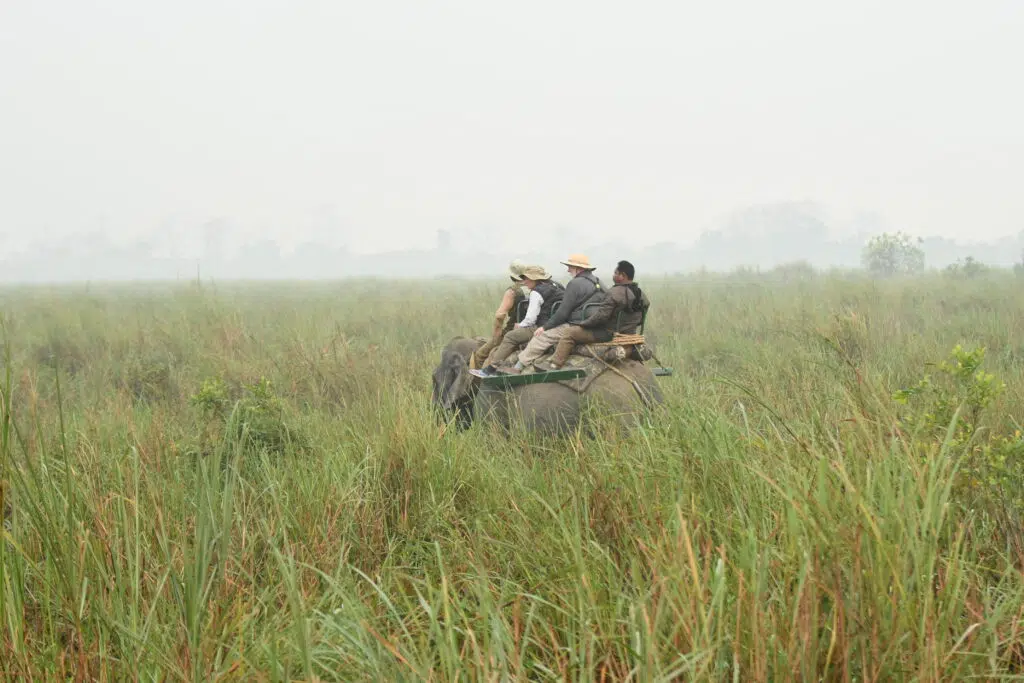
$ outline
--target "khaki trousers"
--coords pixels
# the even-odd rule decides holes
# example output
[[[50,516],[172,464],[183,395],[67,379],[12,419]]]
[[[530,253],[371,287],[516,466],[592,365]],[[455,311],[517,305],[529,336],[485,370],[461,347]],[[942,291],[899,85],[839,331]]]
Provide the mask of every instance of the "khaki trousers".
[[[533,338],[533,334],[536,327],[531,326],[522,328],[518,327],[514,328],[505,334],[500,344],[491,352],[481,367],[492,365],[505,359],[514,352],[517,347],[527,342]]]
[[[552,362],[556,367],[562,367],[577,344],[589,344],[609,341],[612,335],[604,330],[593,330],[573,325],[566,334],[559,339]]]
[[[564,337],[571,333],[573,326],[568,324],[563,324],[553,329],[546,330],[541,334],[532,338],[526,347],[520,354],[518,360],[524,367],[535,362],[550,348],[556,344]]]
[[[485,362],[492,350],[498,346],[504,336],[500,333],[495,335],[476,351],[472,356],[473,363],[472,367],[476,368],[480,368],[484,366]]]

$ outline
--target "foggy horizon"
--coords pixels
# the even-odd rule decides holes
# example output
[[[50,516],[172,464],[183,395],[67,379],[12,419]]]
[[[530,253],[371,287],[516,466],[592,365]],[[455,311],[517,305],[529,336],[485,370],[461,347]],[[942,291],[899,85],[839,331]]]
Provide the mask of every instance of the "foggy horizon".
[[[608,278],[619,259],[632,261],[640,278],[708,272],[769,271],[782,267],[786,277],[802,275],[808,266],[819,271],[861,269],[865,243],[888,227],[878,216],[860,216],[846,226],[853,230],[836,230],[830,225],[828,212],[810,203],[790,203],[752,207],[736,213],[719,228],[701,234],[693,244],[666,242],[644,246],[631,241],[629,234],[605,242],[569,229],[546,234],[535,244],[504,246],[477,239],[471,233],[457,230],[436,232],[434,244],[427,248],[399,244],[388,250],[362,254],[345,244],[305,241],[288,248],[269,238],[242,244],[231,240],[238,233],[228,221],[212,221],[203,226],[202,243],[189,248],[180,241],[140,239],[123,245],[111,242],[101,233],[0,257],[0,283],[88,282],[146,280],[333,280],[354,277],[482,277],[502,282],[508,262],[514,258],[547,267],[557,279],[566,280],[561,261],[573,253],[587,253],[601,277]],[[969,257],[988,266],[1020,268],[1024,260],[1024,230],[1014,235],[987,241],[958,241],[931,235],[920,241],[926,269],[942,269]]]
[[[968,243],[992,243],[1024,232],[1024,194],[1016,191],[1024,172],[1024,104],[1013,65],[1024,63],[1024,5],[1006,1],[971,5],[869,2],[843,8],[808,2],[698,6],[667,3],[631,6],[521,3],[512,8],[454,3],[184,2],[160,6],[109,1],[6,4],[0,14],[0,128],[0,240],[6,257],[47,244],[89,254],[88,244],[130,245],[143,241],[168,258],[200,258],[210,224],[220,225],[229,249],[269,241],[288,251],[304,242],[341,247],[354,254],[433,249],[442,230],[457,237],[459,249],[499,254],[505,262],[524,251],[550,252],[544,242],[558,234],[555,265],[565,244],[677,245],[683,251],[757,206],[817,206],[829,240],[842,240],[877,228]]]

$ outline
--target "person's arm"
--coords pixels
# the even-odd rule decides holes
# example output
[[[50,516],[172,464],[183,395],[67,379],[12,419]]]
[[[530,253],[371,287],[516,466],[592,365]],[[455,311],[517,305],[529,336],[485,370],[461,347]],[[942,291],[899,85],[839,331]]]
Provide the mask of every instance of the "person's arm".
[[[498,336],[501,332],[506,318],[512,309],[515,298],[515,292],[511,289],[506,289],[499,306],[495,313],[495,321],[492,336]]]
[[[519,327],[528,327],[535,324],[543,302],[543,296],[538,292],[534,290],[530,292],[529,305],[526,314],[521,322],[516,325]]]
[[[573,310],[582,300],[582,287],[585,286],[579,279],[573,279],[565,289],[561,304],[557,312],[549,318],[544,328],[539,328],[535,334],[541,334],[545,329],[552,329],[566,322],[570,314]]]
[[[600,303],[596,311],[587,318],[578,324],[585,328],[593,328],[604,324],[610,321],[616,309],[623,306],[621,299],[624,290],[621,286],[612,289],[608,296]]]

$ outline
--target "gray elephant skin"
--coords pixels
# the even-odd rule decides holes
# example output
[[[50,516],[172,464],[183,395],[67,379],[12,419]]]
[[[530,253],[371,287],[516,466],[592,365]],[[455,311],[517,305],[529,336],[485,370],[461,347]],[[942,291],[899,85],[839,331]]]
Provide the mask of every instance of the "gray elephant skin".
[[[597,408],[605,419],[613,419],[628,429],[646,409],[663,403],[663,395],[651,369],[636,360],[617,361],[612,365],[622,376],[610,370],[601,374],[581,393],[556,382],[524,385],[505,389],[484,386],[469,371],[470,355],[486,341],[482,338],[455,337],[442,349],[440,363],[433,372],[432,401],[440,416],[447,421],[453,418],[460,429],[466,429],[476,420],[493,420],[508,430],[520,424],[534,431],[552,434],[572,432],[576,430],[589,405]]]

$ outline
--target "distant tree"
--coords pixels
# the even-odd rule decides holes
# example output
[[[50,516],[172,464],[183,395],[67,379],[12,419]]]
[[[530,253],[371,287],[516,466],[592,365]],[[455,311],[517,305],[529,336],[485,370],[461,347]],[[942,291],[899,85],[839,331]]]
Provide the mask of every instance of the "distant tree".
[[[875,275],[884,277],[915,274],[924,270],[925,262],[925,255],[921,246],[922,238],[915,239],[902,232],[891,234],[887,232],[870,238],[862,254],[862,260],[866,269]]]
[[[945,269],[946,274],[953,277],[974,278],[983,275],[989,270],[988,266],[979,261],[972,256],[968,256],[962,260],[958,259],[956,263],[948,265]]]
[[[1013,266],[1015,274],[1019,276],[1024,276],[1024,249],[1022,252],[1020,260]]]

